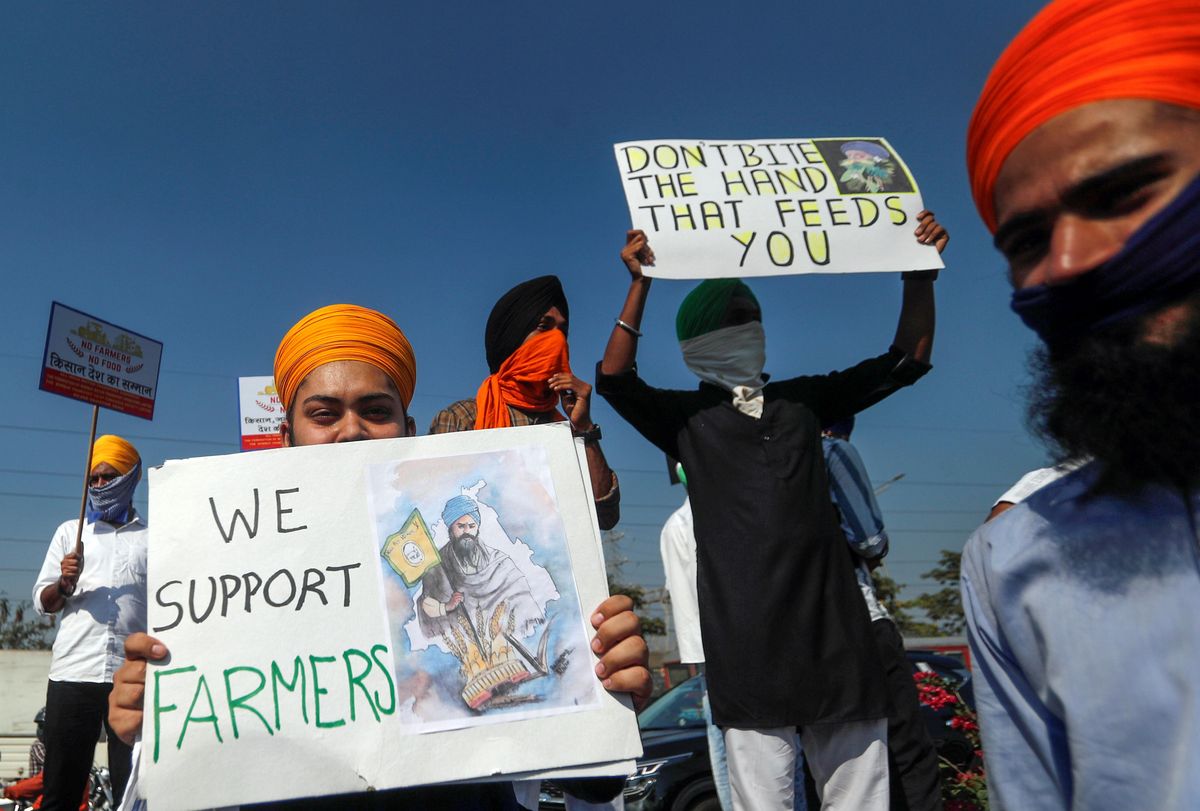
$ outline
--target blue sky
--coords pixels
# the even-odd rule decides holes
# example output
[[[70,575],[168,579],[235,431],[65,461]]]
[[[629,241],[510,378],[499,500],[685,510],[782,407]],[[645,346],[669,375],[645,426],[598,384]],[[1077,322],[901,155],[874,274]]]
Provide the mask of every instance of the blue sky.
[[[131,435],[148,463],[237,450],[236,376],[269,373],[277,340],[298,317],[320,305],[349,300],[392,314],[410,336],[420,361],[413,413],[422,431],[439,407],[474,393],[485,374],[482,327],[494,299],[518,281],[549,272],[561,276],[572,304],[571,348],[576,372],[590,380],[628,282],[617,256],[629,220],[610,144],[641,138],[750,138],[883,134],[901,152],[952,238],[937,291],[940,316],[931,375],[860,417],[856,442],[876,480],[905,475],[880,498],[894,543],[887,570],[913,594],[941,548],[958,549],[1002,489],[1046,458],[1023,426],[1024,363],[1033,338],[1009,311],[1004,269],[971,205],[964,169],[964,136],[970,110],[995,56],[1041,3],[933,2],[912,6],[866,0],[854,4],[748,3],[251,3],[7,4],[0,9],[0,235],[4,286],[0,363],[9,405],[0,421],[0,593],[26,598],[53,529],[77,512],[89,408],[36,389],[50,301],[58,300],[165,342],[159,399],[153,423],[102,411],[99,430]],[[768,338],[768,368],[776,377],[838,369],[885,350],[895,327],[901,284],[893,273],[756,280]],[[623,576],[649,586],[661,585],[657,528],[684,496],[668,486],[661,456],[599,402],[593,407],[623,489]],[[641,368],[646,379],[665,387],[694,386],[673,339],[673,314],[690,283],[662,281],[654,286],[643,329]]]

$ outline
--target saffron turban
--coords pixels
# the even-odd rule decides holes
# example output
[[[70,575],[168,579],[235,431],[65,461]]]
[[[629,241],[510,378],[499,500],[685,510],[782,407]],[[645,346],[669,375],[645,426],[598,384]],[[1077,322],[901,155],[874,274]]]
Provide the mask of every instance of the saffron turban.
[[[676,322],[677,339],[681,342],[715,331],[720,327],[732,298],[739,297],[758,303],[753,293],[745,283],[736,279],[711,279],[703,282],[691,291],[682,302],[677,313]]]
[[[488,317],[485,329],[485,345],[486,357],[490,373],[496,374],[502,365],[521,345],[525,339],[536,327],[542,315],[553,307],[557,307],[565,319],[569,318],[569,310],[564,292],[558,277],[548,275],[526,281],[511,289],[498,300]]]
[[[413,349],[401,330],[390,318],[374,310],[354,305],[336,304],[321,308],[305,316],[285,334],[276,353],[274,367],[274,382],[284,409],[290,409],[296,391],[307,376],[320,366],[337,361],[360,361],[370,364],[383,371],[394,383],[406,410],[411,402],[416,382],[416,363]]]
[[[102,435],[95,440],[92,452],[92,462],[93,469],[97,464],[107,463],[117,470],[122,475],[127,475],[140,461],[140,456],[134,446],[119,436],[113,435]]]
[[[1117,99],[1154,100],[1190,108],[1200,108],[1200,4],[1195,0],[1055,0],[1034,17],[1009,45],[994,66],[978,101],[968,129],[967,160],[973,196],[980,215],[993,233],[997,226],[993,202],[994,185],[1004,162],[1016,145],[1033,130],[1061,113],[1092,102]]]

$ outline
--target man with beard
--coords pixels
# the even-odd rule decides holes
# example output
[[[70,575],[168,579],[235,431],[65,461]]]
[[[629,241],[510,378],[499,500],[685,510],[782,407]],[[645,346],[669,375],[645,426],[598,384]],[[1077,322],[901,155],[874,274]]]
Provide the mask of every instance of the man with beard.
[[[76,809],[84,793],[104,719],[115,672],[122,662],[119,652],[127,636],[146,629],[146,563],[148,532],[146,523],[131,503],[142,474],[141,458],[132,444],[114,434],[96,438],[91,455],[92,466],[88,482],[86,520],[80,535],[83,555],[75,551],[79,520],[65,521],[56,531],[33,589],[33,604],[39,615],[62,613],[53,648],[46,699],[43,809]],[[114,796],[120,799],[131,770],[131,749],[109,730],[107,746]]]
[[[465,610],[469,621],[480,611],[485,618],[490,618],[498,605],[505,602],[505,618],[512,616],[518,639],[525,639],[545,621],[544,614],[530,590],[527,579],[508,555],[480,541],[480,514],[478,504],[471,496],[461,495],[448,500],[442,515],[450,540],[440,551],[442,563],[433,567],[422,577],[421,612],[421,627],[428,634],[438,634],[447,628],[449,615],[460,606]]]
[[[1197,486],[1200,481],[1200,297],[1200,5],[1192,0],[1056,0],[1035,17],[1000,57],[981,94],[968,134],[968,163],[975,203],[1010,266],[1014,309],[1044,341],[1036,356],[1032,418],[1064,459],[1092,458],[1089,464],[1044,487],[976,531],[964,550],[962,580],[991,798],[996,809],[1193,809],[1200,794],[1200,666]]]
[[[275,356],[274,380],[287,415],[280,431],[286,447],[414,436],[416,427],[408,412],[416,384],[416,359],[408,339],[390,318],[372,309],[344,304],[323,307],[301,318],[284,336]],[[365,809],[450,809],[466,811],[515,811],[519,808],[511,783],[499,782],[377,791],[334,798],[283,801],[254,807],[282,811],[303,811],[334,807]],[[607,690],[633,692],[635,703],[643,704],[651,691],[646,649],[630,599],[618,594],[602,602],[590,619],[597,634],[591,648],[601,658],[595,669]],[[147,660],[162,661],[169,655],[165,645],[143,632],[126,639],[124,663],[116,674],[109,702],[109,723],[127,743],[141,731]]]
[[[590,407],[591,386],[574,375],[570,369],[568,348],[569,308],[560,282],[556,276],[542,276],[521,283],[507,292],[497,301],[488,317],[485,330],[485,351],[490,374],[482,383],[475,398],[454,402],[433,417],[429,434],[549,423],[569,419],[574,436],[583,438],[598,522],[602,530],[610,529],[618,523],[620,494],[617,479],[608,465],[599,443],[601,436],[600,427],[591,421]],[[561,404],[564,414],[556,409]]]
[[[800,728],[805,755],[826,809],[887,809],[889,796],[886,744],[887,697],[882,667],[831,499],[819,435],[821,423],[859,412],[920,378],[929,370],[935,318],[932,273],[906,278],[899,322],[890,350],[842,372],[767,382],[764,375],[765,340],[759,303],[747,285],[735,279],[706,280],[685,297],[675,322],[685,364],[701,380],[697,389],[678,391],[653,388],[641,379],[635,364],[640,325],[651,281],[641,270],[654,260],[643,231],[629,231],[622,256],[631,284],[597,373],[597,390],[636,430],[687,469],[697,553],[697,588],[712,719],[724,732],[735,809],[793,808],[796,727]],[[943,249],[949,237],[930,212],[922,211],[915,233],[919,242]]]

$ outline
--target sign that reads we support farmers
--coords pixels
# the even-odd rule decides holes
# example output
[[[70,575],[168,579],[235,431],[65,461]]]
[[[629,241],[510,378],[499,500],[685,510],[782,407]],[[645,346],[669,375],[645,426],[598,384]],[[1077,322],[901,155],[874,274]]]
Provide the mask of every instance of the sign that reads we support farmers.
[[[238,382],[239,419],[242,451],[283,447],[280,427],[286,415],[278,396],[272,376],[239,377]]]
[[[924,207],[916,182],[895,149],[882,137],[853,138],[796,138],[765,140],[654,140],[619,143],[614,148],[634,228],[645,231],[656,254],[656,266],[644,268],[647,275],[670,278],[713,278],[794,274],[927,270],[944,267],[935,248],[915,241],[916,216]]]
[[[606,692],[596,674],[591,613],[609,594],[582,443],[576,445],[565,423],[515,430],[472,431],[435,436],[329,444],[169,462],[150,471],[150,515],[155,534],[147,571],[148,630],[169,648],[171,659],[147,665],[140,778],[150,809],[171,811],[498,777],[628,775],[642,749],[628,696]],[[359,805],[354,797],[329,807]]]
[[[39,387],[43,390],[146,419],[153,418],[162,348],[161,343],[54,301],[52,306]]]

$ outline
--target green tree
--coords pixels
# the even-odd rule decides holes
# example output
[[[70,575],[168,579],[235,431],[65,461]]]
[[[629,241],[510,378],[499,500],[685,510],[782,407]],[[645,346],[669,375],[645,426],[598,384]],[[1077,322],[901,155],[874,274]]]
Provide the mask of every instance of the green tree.
[[[901,587],[886,571],[884,566],[873,570],[871,574],[877,598],[891,616],[898,629],[903,636],[916,637],[937,635],[937,627],[929,623],[920,621],[914,618],[908,608],[910,602],[899,599]]]
[[[643,636],[655,635],[661,636],[666,634],[666,627],[664,619],[647,617],[639,611],[646,605],[646,590],[642,587],[637,585],[622,583],[614,579],[613,573],[608,573],[608,580],[610,594],[622,594],[630,597],[634,605],[634,611],[638,613]]]
[[[6,597],[0,596],[0,649],[31,650],[49,650],[52,646],[54,623],[53,616],[46,621],[37,618],[30,620],[25,619],[26,605],[13,601]]]
[[[949,550],[941,550],[939,563],[935,568],[922,574],[922,577],[932,580],[941,585],[939,589],[904,602],[905,606],[919,610],[923,612],[933,630],[929,635],[950,636],[962,633],[965,627],[965,617],[962,605],[959,585],[961,564],[961,553]]]
[[[626,534],[619,530],[602,531],[602,541],[605,547],[606,575],[610,594],[622,594],[629,597],[633,602],[635,611],[639,617],[643,636],[664,636],[667,632],[665,619],[647,617],[642,610],[648,603],[646,589],[637,585],[625,583],[621,575],[621,569],[628,560],[621,551],[620,543]]]

